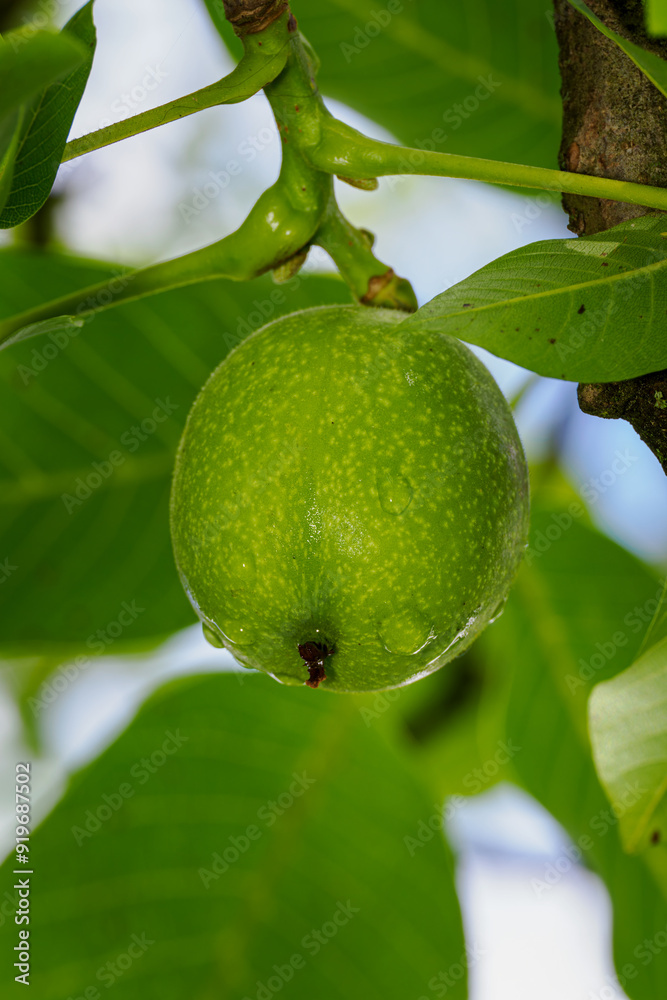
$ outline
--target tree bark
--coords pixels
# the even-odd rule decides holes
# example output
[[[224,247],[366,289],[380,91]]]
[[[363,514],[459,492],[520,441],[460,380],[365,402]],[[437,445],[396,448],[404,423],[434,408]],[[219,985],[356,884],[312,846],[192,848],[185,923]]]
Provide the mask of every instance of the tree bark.
[[[560,52],[559,61],[562,81],[563,129],[559,158],[561,169],[667,187],[667,99],[619,48],[565,0],[554,0],[555,26]],[[667,475],[667,405],[663,405],[663,392],[667,371],[624,382],[580,385],[578,395],[582,410],[604,418],[624,418],[630,422],[657,457]],[[563,206],[570,218],[569,228],[579,235],[591,235],[648,212],[649,208],[576,195],[563,195]],[[667,60],[667,42],[646,35],[642,0],[588,0],[588,6],[606,25],[630,41]]]

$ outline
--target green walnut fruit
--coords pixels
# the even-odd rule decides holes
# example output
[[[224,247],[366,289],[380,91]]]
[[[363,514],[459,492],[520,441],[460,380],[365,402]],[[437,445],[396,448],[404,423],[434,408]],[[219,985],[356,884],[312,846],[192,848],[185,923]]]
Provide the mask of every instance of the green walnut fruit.
[[[463,651],[501,609],[527,541],[528,491],[525,457],[508,405],[485,367],[461,342],[446,336],[417,330],[397,312],[349,306],[308,309],[270,323],[237,347],[212,374],[191,409],[178,454],[170,506],[175,558],[187,592],[211,644],[228,648],[244,666],[260,669],[287,684],[307,684],[343,692],[382,690],[408,683],[432,672]]]

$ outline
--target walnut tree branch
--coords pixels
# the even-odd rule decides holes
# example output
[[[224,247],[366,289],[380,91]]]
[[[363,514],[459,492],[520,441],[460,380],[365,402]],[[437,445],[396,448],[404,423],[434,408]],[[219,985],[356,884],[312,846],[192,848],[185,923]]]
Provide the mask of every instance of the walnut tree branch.
[[[563,129],[559,160],[563,170],[667,188],[667,130],[666,99],[629,58],[566,0],[554,0],[556,30],[562,81]],[[667,372],[663,371],[627,381],[579,385],[578,396],[582,411],[604,418],[626,418],[657,457],[667,475],[667,401]],[[563,196],[563,206],[570,218],[569,229],[580,235],[590,235],[645,214],[648,209],[638,205],[568,194]],[[641,0],[587,0],[589,8],[609,27],[627,39],[667,60],[667,42],[648,37],[644,27],[644,12]]]

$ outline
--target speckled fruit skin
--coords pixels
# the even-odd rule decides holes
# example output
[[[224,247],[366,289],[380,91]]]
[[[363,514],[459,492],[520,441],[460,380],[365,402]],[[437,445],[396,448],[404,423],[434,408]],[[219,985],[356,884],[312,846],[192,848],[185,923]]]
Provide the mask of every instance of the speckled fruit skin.
[[[498,611],[507,594],[527,540],[528,488],[525,458],[509,408],[491,375],[466,346],[448,336],[414,331],[397,312],[351,306],[312,308],[269,323],[234,350],[210,377],[191,409],[178,454],[172,491],[171,520],[175,556],[184,586],[213,644],[227,647],[242,664],[265,671],[286,684],[304,684],[310,675],[297,647],[308,642],[326,643],[335,652],[325,660],[326,678],[319,687],[340,692],[372,691],[404,685],[430,673],[463,651]]]

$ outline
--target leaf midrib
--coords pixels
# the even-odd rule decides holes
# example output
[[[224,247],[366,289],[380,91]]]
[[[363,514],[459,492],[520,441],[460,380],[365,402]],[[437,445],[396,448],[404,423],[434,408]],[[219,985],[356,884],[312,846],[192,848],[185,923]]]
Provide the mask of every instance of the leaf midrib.
[[[92,463],[79,468],[25,477],[18,480],[0,480],[0,507],[12,506],[23,503],[49,499],[67,493],[71,493],[76,489],[78,477],[84,480],[95,471]],[[105,492],[113,488],[121,489],[133,484],[159,478],[171,474],[175,454],[171,451],[161,451],[140,459],[129,457],[98,487],[94,488],[94,493]],[[105,459],[99,459],[98,464],[102,463]]]
[[[531,301],[543,301],[555,296],[571,294],[575,290],[589,289],[599,287],[608,287],[611,283],[629,280],[636,280],[638,275],[667,267],[667,258],[660,261],[618,274],[598,279],[593,279],[579,283],[505,299],[464,310],[448,312],[444,315],[439,313],[437,318],[471,317],[484,311]],[[442,300],[451,289],[439,295],[434,301]],[[464,281],[470,281],[474,275]],[[420,315],[416,312],[415,319]]]
[[[502,85],[493,95],[519,107],[531,117],[559,124],[561,117],[560,101],[557,97],[551,98],[522,81],[508,76],[501,70],[485,61],[470,55],[429,34],[403,10],[399,25],[393,17],[384,31],[405,48],[419,55],[422,60],[429,60],[441,72],[477,83],[480,75],[493,75],[502,76]],[[331,0],[338,7],[357,16],[361,14],[359,0]],[[365,3],[364,9],[365,14],[371,15],[373,11],[371,5]]]

